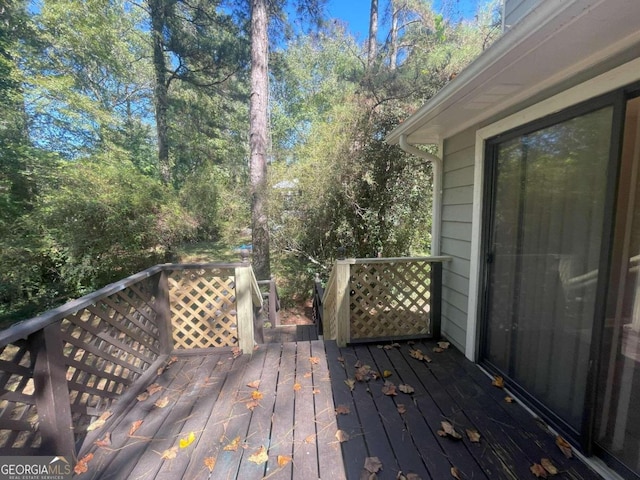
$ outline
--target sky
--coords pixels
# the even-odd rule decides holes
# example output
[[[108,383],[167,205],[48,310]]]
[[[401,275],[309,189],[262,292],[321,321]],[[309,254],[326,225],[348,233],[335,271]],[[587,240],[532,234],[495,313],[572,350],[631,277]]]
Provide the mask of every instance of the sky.
[[[349,31],[359,40],[364,40],[368,34],[369,22],[369,16],[371,0],[328,0],[327,7],[330,17],[339,19],[348,23]],[[453,12],[455,16],[454,20],[462,18],[469,19],[473,18],[479,5],[485,4],[487,0],[434,0],[433,3],[435,12],[442,12],[443,4],[447,4]],[[379,0],[379,21],[382,22],[384,13],[387,6],[388,0]]]

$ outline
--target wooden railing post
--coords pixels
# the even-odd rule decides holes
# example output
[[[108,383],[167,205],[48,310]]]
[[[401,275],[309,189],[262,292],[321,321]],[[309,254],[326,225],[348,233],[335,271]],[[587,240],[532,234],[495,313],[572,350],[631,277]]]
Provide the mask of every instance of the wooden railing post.
[[[171,313],[170,297],[167,271],[163,270],[157,276],[157,281],[155,293],[155,309],[157,316],[157,324],[159,332],[159,339],[162,353],[170,354],[173,349],[172,322]]]
[[[66,375],[66,365],[62,350],[63,344],[60,334],[60,322],[55,322],[32,334],[29,338],[32,351],[36,358],[33,377],[38,418],[38,427],[42,440],[40,449],[45,454],[63,456],[69,460],[74,459],[76,454],[74,434],[70,404],[70,397]]]
[[[350,340],[350,263],[346,260],[337,260],[335,265],[336,271],[336,322],[337,324],[336,341],[339,347],[344,347]]]
[[[441,313],[442,291],[442,263],[438,261],[431,263],[430,296],[430,333],[434,339],[439,339],[441,335]]]
[[[252,276],[251,265],[239,266],[235,268],[235,279],[237,322],[237,327],[239,348],[245,353],[252,353],[254,344],[254,324],[253,320],[254,316],[252,293]]]
[[[275,277],[271,275],[269,283],[269,298],[268,307],[269,311],[268,315],[270,323],[275,326],[280,326],[280,320],[277,312],[278,308],[278,296],[276,286]]]

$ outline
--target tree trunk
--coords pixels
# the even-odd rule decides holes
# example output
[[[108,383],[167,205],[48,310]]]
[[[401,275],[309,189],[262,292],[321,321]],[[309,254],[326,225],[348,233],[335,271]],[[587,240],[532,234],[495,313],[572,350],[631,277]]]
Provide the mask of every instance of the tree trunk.
[[[371,0],[370,21],[369,31],[368,54],[368,67],[371,67],[375,58],[377,51],[377,41],[378,19],[378,0]]]
[[[267,0],[251,0],[251,86],[250,109],[250,172],[252,203],[252,229],[253,265],[258,279],[268,279],[270,275],[270,265],[269,236],[267,214],[267,150],[268,128],[267,116],[268,100],[268,30]]]
[[[164,52],[163,32],[166,24],[167,9],[170,8],[165,0],[149,0],[148,2],[151,21],[153,48],[153,62],[155,79],[154,100],[158,147],[158,165],[162,181],[166,184],[171,183],[171,170],[169,158],[168,127],[167,119],[168,103],[168,87],[166,63]]]
[[[390,35],[390,60],[389,67],[392,71],[397,68],[398,46],[398,17],[400,13],[400,8],[396,6],[397,1],[392,0],[391,3],[392,19]]]

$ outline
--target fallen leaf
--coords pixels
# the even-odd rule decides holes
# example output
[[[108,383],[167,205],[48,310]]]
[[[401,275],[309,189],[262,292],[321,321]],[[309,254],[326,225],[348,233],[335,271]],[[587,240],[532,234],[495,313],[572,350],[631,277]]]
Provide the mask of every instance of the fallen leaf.
[[[258,389],[261,381],[262,380],[258,379],[248,383],[247,386],[251,388]]]
[[[252,411],[257,407],[259,406],[259,402],[256,400],[252,400],[246,403],[246,408]]]
[[[305,372],[303,375],[304,378],[310,378],[312,375],[312,373],[310,372]]]
[[[149,394],[146,390],[145,392],[143,392],[136,397],[136,399],[140,402],[144,401],[148,399],[150,395]]]
[[[292,457],[289,456],[279,455],[277,457],[277,462],[279,467],[281,468],[285,466],[291,462],[292,458]]]
[[[570,444],[562,437],[557,435],[556,440],[556,444],[560,449],[565,456],[566,458],[570,458],[573,456],[572,452],[572,448]]]
[[[161,390],[162,390],[163,387],[160,385],[156,383],[149,385],[146,390],[150,396],[156,393]]]
[[[434,347],[433,350],[435,353],[440,353],[444,351],[444,349],[440,347]]]
[[[450,345],[450,343],[445,341],[441,341],[437,342],[438,346],[442,349],[448,349]]]
[[[384,347],[385,346],[379,344],[375,346],[379,349],[383,349]]]
[[[407,394],[411,394],[415,392],[415,389],[411,386],[407,384],[400,384],[398,387],[399,390],[403,393]]]
[[[417,349],[411,349],[410,348],[409,353],[411,357],[421,361],[424,360],[424,355],[421,350]]]
[[[143,420],[138,420],[133,422],[132,422],[128,435],[131,436],[139,429],[143,422]]]
[[[384,377],[382,378],[387,378],[393,375],[393,373],[392,372],[388,370],[384,370],[382,376]]]
[[[386,381],[383,387],[382,388],[382,393],[388,396],[397,396],[396,387],[392,382]]]
[[[240,436],[235,437],[232,442],[228,444],[224,447],[223,448],[224,451],[237,451],[238,448],[240,443]]]
[[[401,414],[405,414],[406,412],[406,408],[404,404],[397,404],[397,411]]]
[[[548,458],[542,458],[540,462],[542,466],[550,475],[554,475],[558,474],[558,470]]]
[[[178,449],[177,445],[173,447],[164,451],[161,455],[161,459],[168,460],[175,459],[177,455]]]
[[[312,365],[314,365],[319,364],[319,358],[314,356],[308,358]]]
[[[342,405],[338,405],[335,410],[337,415],[341,414],[345,415],[350,413],[350,410],[348,406]]]
[[[187,448],[190,445],[195,441],[196,437],[194,432],[190,432],[188,436],[182,439],[180,439],[179,445],[181,449]]]
[[[233,358],[236,358],[242,355],[242,350],[237,346],[236,346],[232,348],[232,352]]]
[[[167,366],[171,366],[172,364],[177,362],[178,361],[178,357],[176,356],[171,356],[167,363]]]
[[[216,458],[214,457],[206,457],[204,460],[204,465],[208,468],[210,472],[212,472],[215,466],[216,462]]]
[[[296,382],[293,386],[293,390],[295,391],[299,391],[302,387],[301,384],[297,383]]]
[[[341,443],[348,441],[350,438],[350,437],[345,431],[341,430],[337,430],[336,434],[335,435],[336,439]]]
[[[461,439],[462,437],[455,429],[452,424],[446,421],[441,421],[442,431],[443,431],[449,436],[455,439]]]
[[[95,420],[87,427],[87,431],[92,431],[101,427],[106,423],[106,420],[113,414],[109,411],[105,411],[99,418]]]
[[[316,388],[315,387],[312,391],[312,394],[319,394],[321,392],[320,389]]]
[[[95,445],[99,447],[107,447],[111,446],[111,435],[108,431],[103,438],[94,442]]]
[[[513,403],[514,401],[513,397],[507,396],[504,398],[505,402],[509,403]]]
[[[344,357],[340,356],[341,357],[337,357],[337,359],[340,363],[344,364],[345,361]]]
[[[89,453],[77,462],[74,468],[74,473],[79,474],[84,473],[88,471],[88,462],[90,462],[93,458],[93,453]]]
[[[368,381],[377,377],[377,372],[373,372],[369,365],[362,365],[358,367],[355,373],[355,379],[360,382],[364,382]]]
[[[314,434],[310,434],[312,435],[308,435],[304,440],[304,443],[309,444],[314,444],[315,442],[316,435]]]
[[[536,463],[534,463],[530,468],[530,470],[535,477],[540,478],[546,478],[548,477],[547,472],[540,464]]]
[[[169,401],[170,401],[168,396],[166,396],[156,401],[154,404],[157,408],[162,408],[166,407],[169,403]]]
[[[254,390],[251,395],[252,399],[255,400],[259,400],[263,398],[263,393],[257,390]]]
[[[162,374],[165,370],[165,366],[162,366],[158,368],[156,374],[157,372],[157,376],[163,375]]]
[[[362,361],[361,360],[357,360],[355,364],[354,363],[354,368],[356,368],[357,369],[362,367],[363,365]]]
[[[372,473],[376,473],[380,470],[382,469],[382,464],[378,457],[367,457],[365,460],[364,467],[368,472]]]
[[[452,468],[451,466],[450,472],[452,477],[458,480],[462,480],[460,472],[458,468],[454,466]]]
[[[504,388],[504,380],[502,376],[495,376],[493,380],[492,381],[492,385],[497,387],[500,388]]]
[[[469,439],[472,443],[479,443],[480,441],[481,436],[477,430],[473,429],[465,429],[466,433]]]
[[[422,478],[418,475],[414,473],[409,473],[405,475],[400,471],[397,476],[395,480],[422,480]]]
[[[261,464],[267,462],[268,460],[268,455],[266,450],[264,446],[261,446],[258,450],[251,455],[249,456],[248,460],[252,462],[257,464]]]
[[[449,435],[443,430],[437,430],[437,432],[438,436],[443,437],[445,437]]]

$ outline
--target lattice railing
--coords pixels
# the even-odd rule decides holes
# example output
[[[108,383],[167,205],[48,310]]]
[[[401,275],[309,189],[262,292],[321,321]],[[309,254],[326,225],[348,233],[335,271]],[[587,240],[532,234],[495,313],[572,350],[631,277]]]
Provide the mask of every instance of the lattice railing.
[[[419,258],[382,258],[337,260],[323,298],[324,314],[327,323],[334,322],[335,326],[325,334],[326,338],[336,339],[341,346],[349,342],[424,337],[438,337],[440,325],[441,277],[441,264],[449,257],[421,257]]]
[[[255,309],[261,306],[260,290],[249,264],[209,264],[205,265],[159,265],[122,280],[35,318],[16,324],[0,333],[0,455],[62,455],[72,459],[86,436],[90,423],[107,411],[126,407],[127,399],[152,377],[174,349],[237,345],[246,353],[253,350]]]

